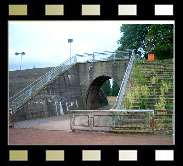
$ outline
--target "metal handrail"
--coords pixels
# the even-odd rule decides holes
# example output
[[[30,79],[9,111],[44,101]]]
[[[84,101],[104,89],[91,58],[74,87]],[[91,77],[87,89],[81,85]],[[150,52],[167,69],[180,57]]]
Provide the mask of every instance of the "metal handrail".
[[[135,57],[135,52],[136,51],[132,50],[132,54],[126,70],[125,73],[125,74],[122,81],[119,92],[118,93],[118,97],[117,95],[116,101],[112,109],[116,108],[119,109],[120,109],[121,104],[123,99],[123,97],[125,93],[127,83],[131,73],[131,71]]]
[[[76,63],[76,58],[75,56],[67,60],[60,65],[54,68],[46,73],[36,80],[20,91],[9,99],[9,105],[16,105],[21,102],[28,97],[30,97],[32,93],[38,90],[44,85],[54,78],[60,73],[66,69],[67,67],[68,65],[68,67],[73,64]],[[68,64],[69,63],[71,64]]]

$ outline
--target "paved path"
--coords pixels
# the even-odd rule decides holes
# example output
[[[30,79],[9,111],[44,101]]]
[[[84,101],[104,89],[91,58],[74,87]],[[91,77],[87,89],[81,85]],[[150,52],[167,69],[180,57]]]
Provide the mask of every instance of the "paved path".
[[[42,125],[46,125],[51,123],[60,122],[64,121],[64,123],[67,119],[69,125],[69,114],[66,114],[62,116],[56,116],[44,118],[40,118],[36,119],[28,120],[17,122],[14,123],[14,128],[30,128],[41,125],[42,127]]]

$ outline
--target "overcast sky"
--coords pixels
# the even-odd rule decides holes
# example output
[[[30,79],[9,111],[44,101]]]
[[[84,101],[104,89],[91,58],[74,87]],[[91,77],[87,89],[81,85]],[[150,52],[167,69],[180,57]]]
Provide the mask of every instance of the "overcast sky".
[[[174,21],[161,20],[157,21],[132,21],[126,20],[128,21],[9,21],[9,70],[19,70],[20,68],[21,56],[16,56],[15,52],[19,53],[23,52],[27,53],[22,57],[22,69],[30,69],[34,67],[39,68],[57,66],[70,57],[70,46],[67,39],[72,38],[73,42],[71,46],[72,57],[76,54],[89,53],[107,51],[115,51],[120,45],[116,43],[120,38],[122,34],[120,32],[120,26],[123,24],[167,24],[174,23]]]
[[[56,66],[58,65],[70,57],[70,46],[68,43],[68,39],[71,38],[73,39],[73,43],[71,45],[71,52],[73,57],[76,54],[89,53],[107,51],[115,51],[119,46],[116,41],[119,40],[121,35],[120,30],[120,26],[122,25],[122,21],[26,21],[10,21],[9,24],[9,70],[19,70],[20,68],[21,56],[16,56],[15,52],[19,53],[23,52],[27,53],[22,57],[22,69],[29,69],[34,67],[38,68]]]

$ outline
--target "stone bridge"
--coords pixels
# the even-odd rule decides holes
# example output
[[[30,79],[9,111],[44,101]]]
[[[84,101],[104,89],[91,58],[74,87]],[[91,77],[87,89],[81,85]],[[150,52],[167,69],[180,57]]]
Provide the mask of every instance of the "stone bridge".
[[[116,83],[120,86],[126,69],[128,65],[129,60],[127,59],[125,60],[107,61],[80,63],[75,64],[65,71],[65,72],[58,75],[57,78],[52,81],[38,92],[37,94],[32,96],[29,100],[19,107],[14,115],[14,120],[16,121],[28,119],[62,115],[69,112],[69,110],[80,109],[96,109],[107,103],[106,97],[102,90],[100,89],[103,83],[108,79],[113,78]]]

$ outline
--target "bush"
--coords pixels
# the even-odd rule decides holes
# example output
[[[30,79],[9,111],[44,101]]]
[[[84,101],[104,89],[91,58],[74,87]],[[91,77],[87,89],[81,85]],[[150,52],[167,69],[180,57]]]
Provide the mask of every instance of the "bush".
[[[130,92],[129,92],[126,97],[125,108],[128,109],[132,109],[133,104],[135,100],[134,95],[134,93]]]
[[[165,110],[165,98],[162,96],[160,96],[160,102],[155,104],[155,109],[158,110]]]

